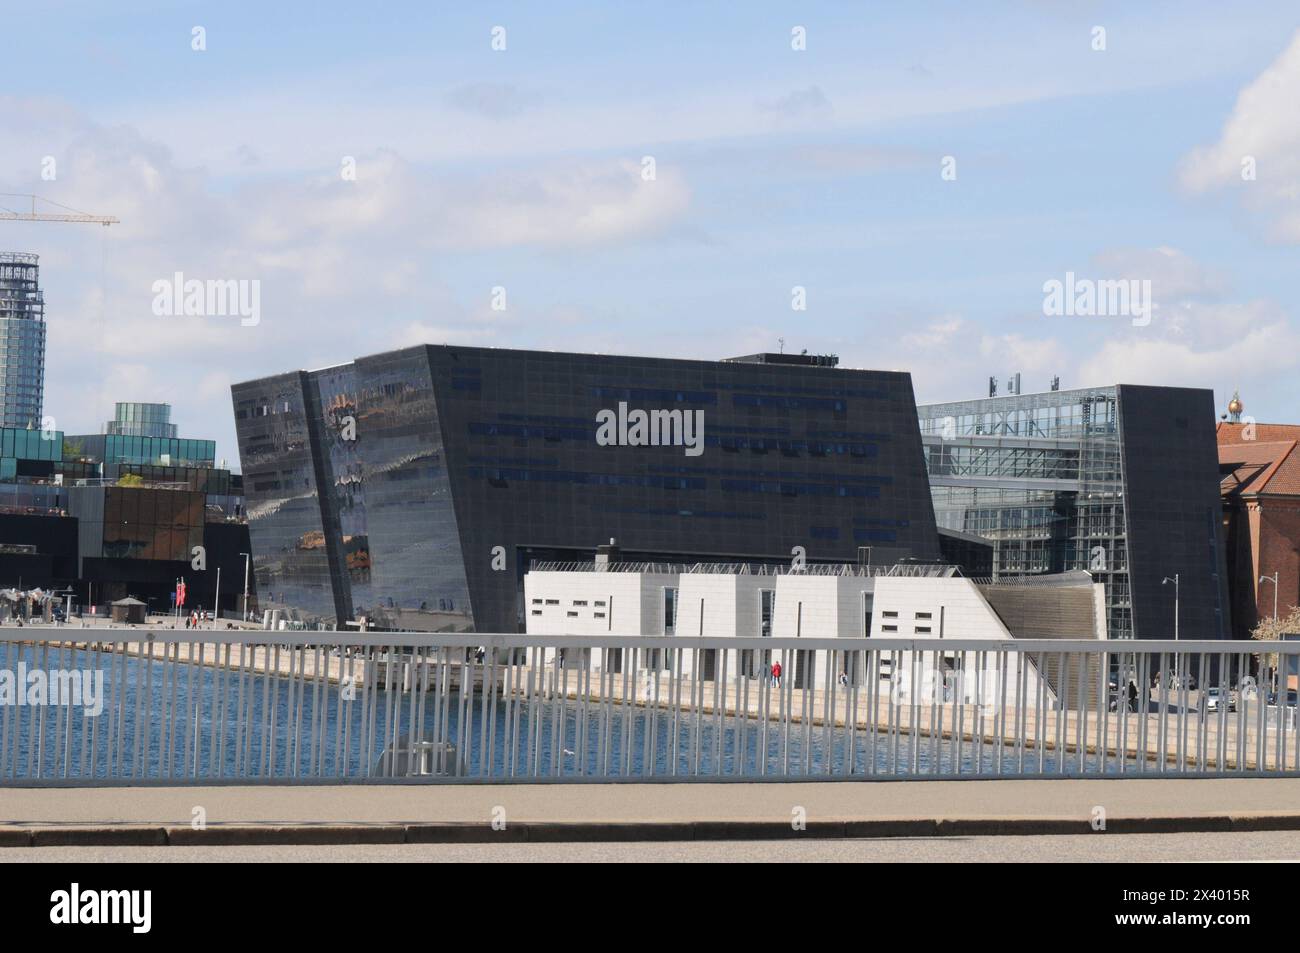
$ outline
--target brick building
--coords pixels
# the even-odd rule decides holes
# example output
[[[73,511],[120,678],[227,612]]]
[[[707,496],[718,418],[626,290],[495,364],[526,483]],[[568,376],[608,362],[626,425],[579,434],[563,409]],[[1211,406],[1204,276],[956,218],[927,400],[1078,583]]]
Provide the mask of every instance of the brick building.
[[[1300,449],[1300,425],[1260,424],[1226,420],[1217,425],[1226,552],[1234,638],[1247,638],[1259,620],[1273,615],[1275,598],[1273,576],[1277,574],[1276,599],[1277,613],[1284,617],[1292,606],[1300,605]]]

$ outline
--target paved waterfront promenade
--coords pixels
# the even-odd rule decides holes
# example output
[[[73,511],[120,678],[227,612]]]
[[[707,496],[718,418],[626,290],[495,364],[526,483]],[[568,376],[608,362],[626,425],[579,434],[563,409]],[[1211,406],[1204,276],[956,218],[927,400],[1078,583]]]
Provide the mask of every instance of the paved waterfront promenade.
[[[1300,779],[1115,779],[636,784],[342,785],[74,788],[21,788],[0,790],[0,843],[9,846],[296,844],[613,841],[1008,835],[1089,834],[1103,811],[1107,833],[1300,831]],[[204,813],[206,829],[193,828],[196,807]],[[798,831],[792,821],[806,816],[806,828]]]

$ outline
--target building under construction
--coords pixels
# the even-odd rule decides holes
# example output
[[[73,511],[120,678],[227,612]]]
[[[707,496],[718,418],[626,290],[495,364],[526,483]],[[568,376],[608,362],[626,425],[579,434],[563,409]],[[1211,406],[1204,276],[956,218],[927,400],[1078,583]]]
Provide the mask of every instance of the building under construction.
[[[43,295],[39,283],[38,255],[22,253],[0,253],[0,428],[41,429],[42,415],[46,336]]]

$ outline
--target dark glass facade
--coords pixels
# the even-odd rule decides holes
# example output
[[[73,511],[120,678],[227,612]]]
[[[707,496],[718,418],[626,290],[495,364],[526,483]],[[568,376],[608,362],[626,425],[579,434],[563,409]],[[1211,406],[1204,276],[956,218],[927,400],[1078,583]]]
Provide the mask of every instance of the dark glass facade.
[[[62,454],[67,459],[107,464],[157,465],[211,468],[215,462],[215,441],[210,440],[113,434],[66,435]]]
[[[711,362],[449,347],[414,347],[359,359],[351,364],[236,384],[232,394],[262,606],[291,609],[303,620],[336,623],[363,615],[393,628],[513,631],[519,627],[518,589],[530,552],[589,558],[596,545],[615,537],[624,550],[676,559],[790,559],[793,547],[803,547],[810,561],[855,561],[866,546],[877,563],[939,556],[910,375],[768,361]],[[703,412],[702,452],[695,457],[683,446],[603,445],[597,442],[597,415],[625,404],[628,410]]]
[[[1200,389],[1121,385],[1117,388],[1123,429],[1122,462],[1129,503],[1127,511],[1134,631],[1140,639],[1170,637],[1174,612],[1172,586],[1162,580],[1179,575],[1179,638],[1219,639],[1232,637],[1221,516],[1217,438],[1214,433],[1215,411],[1212,391]]]
[[[257,525],[257,542],[254,549],[259,587],[263,609],[293,605],[306,619],[345,617],[346,607],[335,604],[336,588],[332,583],[316,463],[319,447],[315,420],[309,430],[307,397],[310,379],[305,373],[291,373],[258,381],[257,398],[238,404],[240,450],[245,480],[246,510],[250,526]]]

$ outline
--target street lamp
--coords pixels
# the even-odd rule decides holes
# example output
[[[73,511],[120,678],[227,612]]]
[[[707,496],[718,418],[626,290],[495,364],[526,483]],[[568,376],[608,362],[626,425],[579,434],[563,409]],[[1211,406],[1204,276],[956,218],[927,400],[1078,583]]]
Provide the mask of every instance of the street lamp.
[[[1263,583],[1270,580],[1274,586],[1274,599],[1273,620],[1276,625],[1278,617],[1278,578],[1281,571],[1277,571],[1271,576],[1261,575],[1259,579],[1259,583]]]
[[[239,553],[244,556],[246,561],[243,600],[243,621],[248,622],[248,606],[249,584],[249,565],[251,557],[249,553]]]
[[[1175,586],[1175,591],[1174,632],[1175,642],[1179,637],[1179,597],[1180,575],[1177,573],[1172,577],[1164,577],[1162,581],[1162,585],[1172,582]]]

